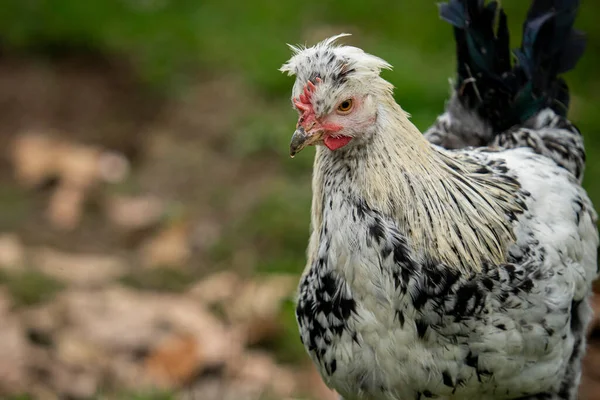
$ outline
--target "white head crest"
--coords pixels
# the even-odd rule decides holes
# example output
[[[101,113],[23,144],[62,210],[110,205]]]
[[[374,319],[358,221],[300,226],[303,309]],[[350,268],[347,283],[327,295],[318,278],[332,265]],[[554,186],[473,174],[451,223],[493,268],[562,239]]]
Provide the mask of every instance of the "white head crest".
[[[370,83],[377,79],[387,84],[386,89],[391,90],[391,86],[378,76],[382,69],[392,69],[391,65],[384,60],[380,58],[364,52],[363,50],[353,46],[337,45],[336,41],[340,38],[351,35],[343,33],[324,40],[311,47],[303,47],[288,45],[295,54],[279,70],[297,77],[294,93],[298,93],[306,83],[310,81],[314,83],[317,78],[334,88],[352,80],[357,80],[363,83]]]

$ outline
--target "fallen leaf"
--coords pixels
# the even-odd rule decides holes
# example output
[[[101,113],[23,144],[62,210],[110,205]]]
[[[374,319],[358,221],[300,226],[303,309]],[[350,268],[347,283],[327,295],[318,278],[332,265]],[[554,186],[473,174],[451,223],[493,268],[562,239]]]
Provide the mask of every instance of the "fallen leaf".
[[[127,264],[120,258],[115,256],[94,254],[80,254],[63,252],[48,248],[41,248],[33,251],[33,264],[45,274],[58,280],[79,286],[86,287],[92,287],[107,283],[119,278],[127,272]]]
[[[291,396],[297,390],[297,382],[292,371],[275,363],[274,359],[267,353],[255,351],[251,351],[244,354],[237,369],[234,376],[237,381],[247,382],[257,387],[260,391],[271,394],[277,398],[283,398]]]
[[[77,227],[81,218],[85,197],[85,191],[76,186],[61,185],[55,189],[51,196],[47,211],[47,217],[54,227],[64,230],[71,230]]]
[[[242,282],[239,276],[233,272],[229,271],[222,271],[209,276],[196,283],[189,291],[190,295],[208,305],[213,305],[218,303],[222,303],[232,300],[237,295]]]
[[[56,335],[54,342],[54,354],[57,361],[70,366],[75,367],[82,365],[91,366],[99,368],[106,362],[107,356],[105,352],[95,344],[90,341],[84,335],[80,334],[75,330],[66,329]]]
[[[27,363],[30,347],[26,340],[22,326],[15,316],[3,317],[0,326],[0,336],[2,339],[2,346],[0,346],[0,380],[3,391],[14,394],[24,393],[27,389],[28,385],[28,380]]]
[[[107,199],[105,206],[106,214],[110,222],[124,229],[131,230],[139,230],[147,228],[157,223],[163,214],[164,210],[164,203],[157,198],[150,196],[129,196],[115,195]]]
[[[24,249],[19,237],[15,234],[8,233],[4,234],[0,234],[0,269],[11,270],[18,270],[23,268],[24,264]]]
[[[181,267],[187,263],[191,255],[191,251],[188,239],[188,231],[184,224],[175,224],[166,228],[142,244],[139,252],[142,265],[149,268],[158,267]]]
[[[17,135],[12,146],[12,160],[15,170],[15,175],[18,182],[25,187],[32,187],[39,184],[51,176],[57,173],[54,150],[56,144],[56,140],[46,135],[28,133]]]
[[[293,293],[297,283],[297,279],[290,275],[276,275],[247,282],[230,302],[223,304],[228,317],[233,323],[243,327],[248,343],[253,344],[277,337],[283,331],[283,325],[279,319],[279,315],[284,300],[290,297]]]
[[[201,347],[204,360],[206,366],[215,368],[237,363],[245,345],[242,335],[236,330],[229,326],[225,326],[220,320],[206,309],[203,304],[184,296],[171,296],[167,295],[156,299],[160,302],[162,320],[178,332],[187,332],[193,334]]]
[[[102,151],[95,147],[63,142],[62,142],[55,148],[58,175],[64,185],[80,189],[86,189],[93,185],[99,181],[99,158]]]
[[[200,348],[196,339],[193,335],[187,334],[175,334],[161,341],[151,352],[145,361],[145,368],[148,374],[159,387],[174,388],[189,382],[203,366],[203,359]]]
[[[90,342],[110,353],[126,353],[130,354],[141,348],[149,348],[162,336],[163,332],[160,328],[160,319],[162,311],[153,296],[120,287],[111,287],[101,290],[70,290],[60,294],[56,300],[61,303],[64,314],[65,322],[80,334],[87,338]]]

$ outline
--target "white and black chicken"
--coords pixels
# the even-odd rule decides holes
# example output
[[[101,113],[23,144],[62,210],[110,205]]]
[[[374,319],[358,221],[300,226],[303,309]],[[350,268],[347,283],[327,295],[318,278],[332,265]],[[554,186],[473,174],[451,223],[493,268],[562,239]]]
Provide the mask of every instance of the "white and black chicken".
[[[585,40],[573,27],[579,0],[534,0],[524,25],[524,40],[512,66],[505,15],[495,1],[485,5],[484,0],[453,0],[440,6],[442,18],[453,24],[457,43],[458,73],[455,89],[444,113],[423,136],[392,97],[392,85],[378,75],[390,64],[355,47],[336,45],[338,35],[309,48],[293,48],[295,54],[280,70],[296,76],[292,100],[300,116],[289,150],[293,156],[307,145],[317,145],[314,165],[311,234],[307,252],[308,262],[300,284],[296,314],[302,341],[326,383],[346,400],[493,399],[576,399],[586,331],[591,315],[588,299],[597,271],[598,237],[594,207],[580,184],[584,167],[583,138],[567,119],[568,87],[558,75],[572,68],[583,53]]]

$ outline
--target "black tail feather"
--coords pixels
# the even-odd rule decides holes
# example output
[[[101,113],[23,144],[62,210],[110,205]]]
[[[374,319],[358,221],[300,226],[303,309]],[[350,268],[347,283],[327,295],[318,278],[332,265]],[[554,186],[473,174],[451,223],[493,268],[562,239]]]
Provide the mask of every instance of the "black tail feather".
[[[447,3],[440,4],[440,17],[454,26],[454,32],[457,48],[457,78],[456,87],[460,99],[464,106],[480,113],[484,119],[492,121],[497,120],[496,111],[505,108],[510,99],[511,88],[504,76],[511,70],[511,61],[509,41],[509,34],[506,15],[497,2],[493,1],[486,5],[484,0],[451,0]]]
[[[496,1],[491,2],[486,6],[484,0],[452,0],[448,3],[440,5],[440,16],[454,26],[455,37],[460,44],[457,48],[459,74],[461,79],[467,79],[479,71],[499,80],[501,74],[510,68],[509,33],[505,14]],[[494,28],[498,21],[498,29]]]
[[[496,0],[486,4],[485,0],[452,0],[440,5],[440,17],[453,25],[457,48],[457,93],[464,106],[477,112],[484,120],[488,121],[496,132],[500,132],[525,121],[543,108],[550,106],[559,114],[566,115],[569,103],[569,94],[567,84],[558,76],[574,68],[583,54],[585,47],[585,36],[573,28],[580,0],[533,0],[523,27],[523,42],[521,48],[515,51],[516,63],[513,68],[511,61],[507,17]]]
[[[515,110],[522,120],[529,117],[536,112],[536,103],[551,107],[559,114],[565,116],[568,110],[569,100],[568,88],[565,82],[557,76],[573,69],[584,53],[586,42],[584,34],[573,28],[579,5],[579,0],[534,0],[523,26],[523,42],[521,48],[515,51],[517,62],[515,73],[520,77],[524,91],[520,94],[522,99],[530,98],[530,105],[525,101],[521,109]]]

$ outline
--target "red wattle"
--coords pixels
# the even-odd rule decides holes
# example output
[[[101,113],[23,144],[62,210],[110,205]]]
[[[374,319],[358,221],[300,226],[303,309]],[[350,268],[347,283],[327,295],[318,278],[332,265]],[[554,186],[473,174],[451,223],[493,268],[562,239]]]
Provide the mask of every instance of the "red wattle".
[[[329,135],[324,138],[324,143],[326,147],[333,151],[343,147],[349,143],[352,139],[351,137],[345,136],[336,136],[338,137],[330,136]]]

